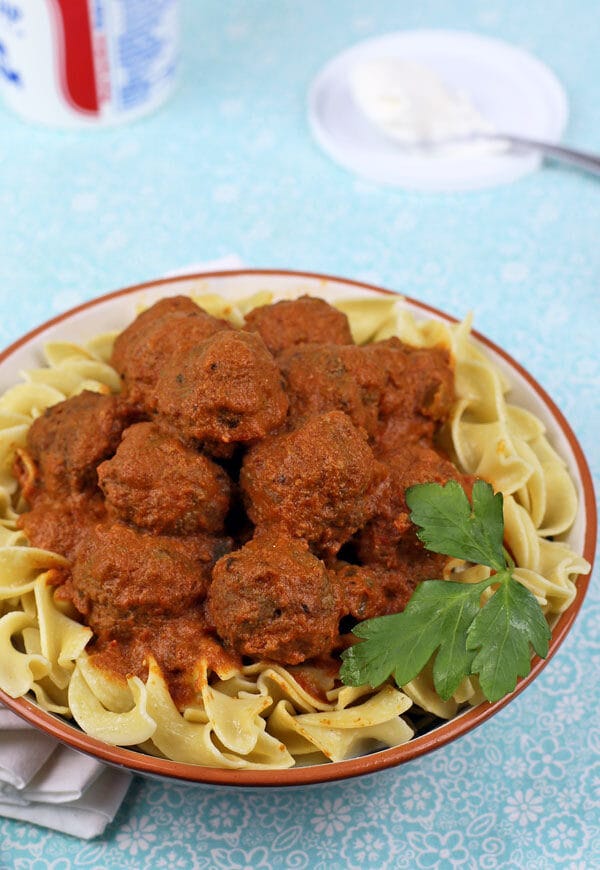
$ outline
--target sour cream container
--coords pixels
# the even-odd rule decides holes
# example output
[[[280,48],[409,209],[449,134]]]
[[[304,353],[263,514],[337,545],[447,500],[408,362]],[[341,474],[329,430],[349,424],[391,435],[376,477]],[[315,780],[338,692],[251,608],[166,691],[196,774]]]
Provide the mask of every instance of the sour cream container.
[[[180,0],[0,0],[0,91],[7,105],[28,120],[58,127],[98,127],[122,123],[140,117],[158,108],[172,92],[178,73],[180,41]]]

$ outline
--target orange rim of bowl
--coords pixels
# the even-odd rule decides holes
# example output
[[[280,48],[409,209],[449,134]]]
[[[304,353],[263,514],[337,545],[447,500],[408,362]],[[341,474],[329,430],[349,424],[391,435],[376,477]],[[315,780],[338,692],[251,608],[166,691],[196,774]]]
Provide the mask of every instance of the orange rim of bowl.
[[[429,732],[401,745],[348,760],[287,769],[243,770],[206,767],[156,757],[134,750],[107,744],[89,736],[62,718],[44,711],[26,697],[13,699],[0,689],[0,701],[32,725],[73,748],[111,765],[152,776],[193,783],[247,788],[288,787],[333,782],[394,767],[446,745],[484,722],[508,704],[534,680],[554,655],[565,638],[580,610],[591,578],[591,569],[588,575],[579,575],[575,599],[554,626],[548,656],[544,659],[534,656],[529,674],[518,681],[514,691],[495,703],[486,702],[465,711]],[[147,289],[202,279],[243,276],[288,277],[338,283],[377,294],[397,296],[418,309],[448,322],[459,322],[455,318],[427,304],[391,290],[350,279],[318,273],[276,269],[241,269],[196,273],[170,278],[163,278],[126,287],[92,299],[53,318],[29,332],[0,353],[0,364],[25,344],[51,327],[101,303]],[[592,566],[596,545],[597,523],[596,504],[591,473],[580,445],[565,417],[548,394],[526,370],[500,347],[476,331],[471,331],[474,337],[497,354],[524,378],[528,385],[544,403],[569,443],[574,455],[582,484],[585,521],[583,556]]]

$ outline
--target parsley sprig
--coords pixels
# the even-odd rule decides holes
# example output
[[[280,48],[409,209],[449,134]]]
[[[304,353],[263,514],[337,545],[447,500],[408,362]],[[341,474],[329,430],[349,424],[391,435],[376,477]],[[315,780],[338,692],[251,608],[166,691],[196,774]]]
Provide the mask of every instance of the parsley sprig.
[[[518,678],[530,672],[531,648],[541,657],[547,656],[551,632],[535,596],[513,576],[514,563],[503,547],[503,497],[484,481],[477,481],[473,487],[471,505],[461,485],[450,480],[445,486],[433,483],[417,485],[407,489],[406,500],[419,538],[430,551],[488,566],[493,570],[490,577],[474,584],[432,579],[419,583],[403,613],[374,618],[358,624],[352,632],[363,641],[345,650],[340,675],[344,684],[378,686],[392,674],[398,685],[402,686],[414,679],[434,655],[433,678],[436,691],[445,701],[451,697],[466,676],[478,675],[483,694],[490,701],[496,701],[514,690]],[[491,586],[496,588],[482,607],[482,593]]]

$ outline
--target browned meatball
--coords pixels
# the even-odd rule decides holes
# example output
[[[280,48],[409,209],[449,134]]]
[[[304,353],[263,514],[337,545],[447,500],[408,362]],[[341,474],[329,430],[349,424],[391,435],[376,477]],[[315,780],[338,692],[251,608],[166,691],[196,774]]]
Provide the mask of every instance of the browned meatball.
[[[372,442],[380,452],[393,451],[407,440],[431,439],[438,422],[447,418],[454,400],[453,375],[448,353],[443,348],[421,349],[408,347],[395,338],[387,341],[359,347],[309,344],[291,348],[281,353],[278,360],[285,381],[290,403],[288,421],[291,428],[296,427],[311,416],[331,410],[340,410],[347,414],[355,425],[364,428]]]
[[[126,635],[147,619],[181,614],[204,598],[210,579],[210,573],[215,561],[229,549],[229,540],[197,536],[184,539],[156,535],[138,531],[121,523],[102,523],[93,528],[78,549],[77,558],[72,567],[72,579],[67,589],[75,606],[97,635]]]
[[[412,560],[423,564],[423,570],[427,575],[432,570],[439,572],[445,563],[445,556],[441,561],[433,559],[434,555],[427,552],[417,538],[405,497],[406,489],[412,485],[430,482],[444,484],[449,480],[457,480],[470,494],[473,478],[458,471],[452,463],[431,448],[408,443],[398,452],[385,458],[390,475],[377,492],[377,503],[374,516],[357,535],[357,550],[361,563],[375,564],[391,570],[401,568]]]
[[[347,316],[321,299],[303,296],[296,300],[283,300],[274,304],[255,308],[246,317],[246,328],[261,335],[267,347],[274,355],[286,348],[311,342],[345,345],[353,342]]]
[[[27,441],[27,450],[38,467],[41,489],[58,501],[72,493],[95,490],[97,486],[97,465],[114,454],[124,430],[135,418],[135,413],[118,397],[86,391],[51,407],[30,426]]]
[[[289,425],[293,428],[299,426],[310,417],[333,410],[339,410],[347,414],[356,426],[364,428],[369,435],[374,437],[379,429],[379,403],[385,384],[385,375],[375,359],[366,353],[364,347],[308,344],[286,350],[279,356],[278,361],[285,380],[290,406],[288,417]]]
[[[351,616],[360,621],[402,611],[408,602],[417,582],[414,573],[411,569],[390,571],[378,566],[361,566],[339,562],[335,567],[334,577],[338,585],[338,594],[340,602],[340,611],[343,616]]]
[[[127,429],[114,457],[98,467],[99,484],[105,495],[107,504],[118,519],[157,533],[180,535],[222,531],[225,517],[229,507],[231,488],[229,478],[222,468],[194,449],[185,445],[178,439],[162,430],[155,423],[138,423]]]
[[[383,467],[375,460],[364,433],[354,427],[346,415],[336,410],[310,419],[300,428],[290,433],[272,437],[252,447],[245,456],[240,478],[249,516],[258,525],[277,524],[294,536],[304,538],[322,555],[333,555],[372,515],[375,490],[384,473]]]
[[[415,348],[404,344],[395,337],[386,341],[366,346],[365,351],[386,378],[385,386],[380,397],[379,408],[380,428],[376,441],[378,450],[383,453],[397,451],[407,441],[431,440],[439,423],[448,417],[454,401],[454,376],[449,354],[443,347]]]
[[[187,438],[228,443],[246,442],[262,438],[284,422],[289,403],[281,383],[281,375],[271,355],[258,335],[234,331],[220,331],[202,343],[191,347],[181,347],[173,355],[159,379],[157,388],[158,410]]]
[[[259,534],[242,548],[221,559],[215,566],[207,600],[207,617],[226,644],[241,654],[273,660],[283,664],[296,664],[331,650],[337,636],[339,616],[335,588],[323,563],[311,554],[305,541],[293,540],[286,532],[271,530]]]
[[[111,364],[120,373],[125,371],[130,361],[133,347],[139,343],[144,341],[149,330],[168,316],[175,314],[198,314],[201,310],[189,297],[181,295],[163,298],[142,312],[131,322],[129,326],[118,335],[115,341],[111,358]]]
[[[105,517],[106,511],[100,492],[91,495],[83,494],[74,495],[60,501],[43,493],[36,498],[32,510],[21,515],[17,524],[24,532],[32,546],[54,552],[71,559],[75,557],[79,543],[86,537],[90,529]]]
[[[160,301],[141,314],[116,340],[111,361],[123,380],[123,394],[132,403],[137,403],[150,413],[156,409],[156,386],[158,378],[174,352],[196,346],[218,331],[231,328],[227,322],[213,317],[203,311],[187,297],[179,296]]]

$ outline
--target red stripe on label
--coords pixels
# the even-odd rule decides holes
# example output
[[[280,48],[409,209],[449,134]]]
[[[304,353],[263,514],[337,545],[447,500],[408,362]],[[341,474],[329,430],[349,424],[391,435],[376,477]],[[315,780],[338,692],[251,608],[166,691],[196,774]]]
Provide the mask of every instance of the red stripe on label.
[[[94,65],[91,26],[87,0],[54,0],[61,22],[64,45],[62,77],[66,91],[65,96],[74,107],[82,111],[97,113],[99,108]]]

